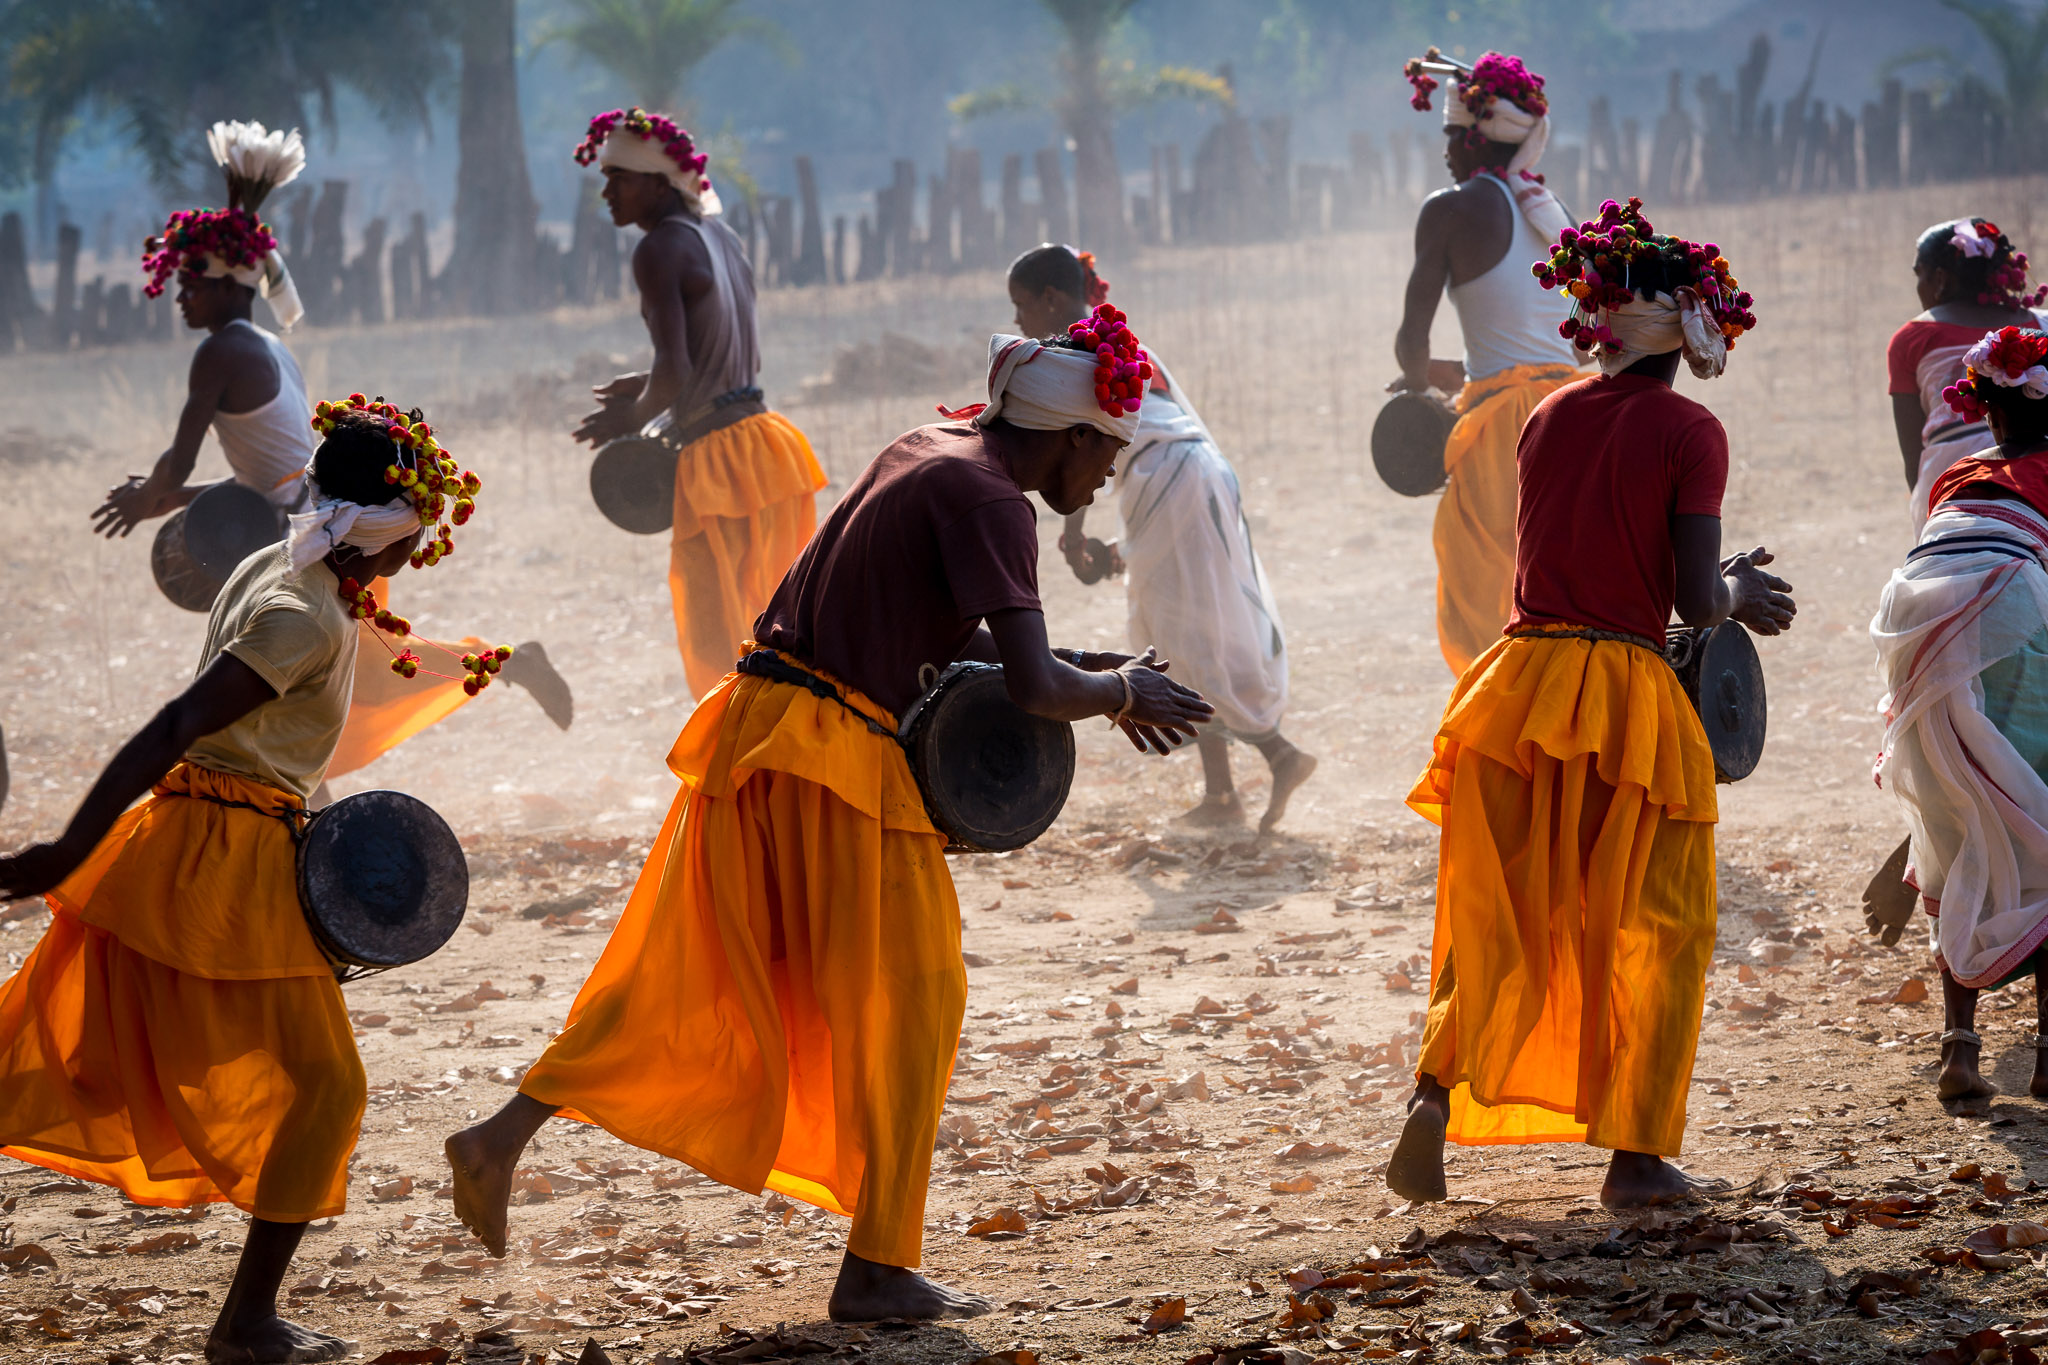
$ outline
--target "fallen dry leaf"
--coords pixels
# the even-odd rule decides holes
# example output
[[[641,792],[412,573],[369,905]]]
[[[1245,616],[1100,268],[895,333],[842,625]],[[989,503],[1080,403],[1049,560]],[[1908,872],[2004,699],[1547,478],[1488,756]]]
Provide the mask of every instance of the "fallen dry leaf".
[[[988,1238],[1003,1236],[1022,1236],[1028,1229],[1028,1225],[1022,1214],[1012,1207],[1004,1206],[969,1226],[967,1235]]]
[[[1908,977],[1894,991],[1860,998],[1858,1004],[1912,1004],[1923,1003],[1929,999],[1929,988],[1921,977]]]
[[[149,1254],[198,1246],[201,1240],[194,1234],[184,1231],[173,1231],[123,1246],[121,1250],[126,1254],[133,1255]]]
[[[1187,1317],[1187,1305],[1184,1297],[1173,1297],[1161,1301],[1154,1307],[1140,1330],[1150,1335],[1156,1335],[1184,1325]]]
[[[395,1178],[372,1182],[370,1189],[371,1200],[378,1202],[388,1202],[402,1198],[410,1194],[414,1188],[413,1178],[409,1176],[400,1176]]]
[[[1305,1172],[1297,1176],[1284,1180],[1273,1180],[1270,1185],[1271,1192],[1278,1194],[1302,1194],[1314,1191],[1320,1184],[1319,1178],[1312,1173]]]
[[[1978,1230],[1964,1239],[1964,1246],[1979,1252],[2003,1252],[2021,1249],[2048,1241],[2048,1226],[2029,1221],[2017,1221],[2009,1224],[1993,1224]]]

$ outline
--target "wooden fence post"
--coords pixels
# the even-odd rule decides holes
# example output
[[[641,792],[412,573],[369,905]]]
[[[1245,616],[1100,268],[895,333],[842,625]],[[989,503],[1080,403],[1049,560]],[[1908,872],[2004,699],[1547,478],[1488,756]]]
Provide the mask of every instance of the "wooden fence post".
[[[34,341],[41,330],[42,316],[31,291],[28,273],[26,234],[21,214],[10,212],[0,218],[0,350],[11,350]]]
[[[824,282],[828,279],[822,216],[814,167],[810,156],[797,156],[795,164],[801,208],[800,242],[792,268],[789,283],[800,286]]]
[[[1035,155],[1035,167],[1040,186],[1040,199],[1044,230],[1042,240],[1058,243],[1069,243],[1073,234],[1073,226],[1070,204],[1064,177],[1060,151],[1057,147],[1040,148]]]
[[[56,286],[52,304],[52,318],[47,340],[48,348],[55,350],[69,349],[76,335],[78,312],[78,260],[82,244],[82,231],[77,224],[65,223],[59,226],[57,237],[57,265]]]

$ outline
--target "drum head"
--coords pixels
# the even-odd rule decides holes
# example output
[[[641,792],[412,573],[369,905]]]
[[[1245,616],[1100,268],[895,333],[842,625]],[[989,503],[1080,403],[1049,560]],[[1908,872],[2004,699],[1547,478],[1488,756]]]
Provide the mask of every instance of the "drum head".
[[[425,958],[444,945],[460,926],[466,907],[470,878],[461,846],[445,821],[427,804],[397,791],[375,790],[346,797],[321,811],[310,823],[298,852],[298,886],[302,905],[315,938],[330,958],[350,966],[378,969],[404,965]]]
[[[1447,480],[1443,452],[1456,415],[1438,399],[1422,393],[1405,392],[1393,396],[1380,410],[1371,435],[1371,452],[1376,472],[1393,491],[1408,497],[1422,496],[1442,490]]]
[[[616,526],[631,533],[651,535],[669,530],[673,523],[677,452],[659,440],[636,435],[619,438],[605,444],[594,457],[590,472],[590,491],[601,513]]]
[[[188,611],[208,612],[225,580],[207,573],[193,558],[186,548],[185,523],[187,509],[181,508],[166,517],[152,542],[151,565],[153,575],[160,589],[171,602]]]
[[[209,485],[185,508],[184,529],[186,549],[197,566],[222,583],[252,554],[278,543],[284,535],[280,513],[259,493],[243,484],[229,481]]]
[[[1696,701],[1715,761],[1719,781],[1738,782],[1752,773],[1760,760],[1765,741],[1767,714],[1765,684],[1759,657],[1747,629],[1736,621],[1727,621],[1715,627],[1698,646]]]
[[[1026,713],[1009,699],[999,666],[954,665],[920,704],[913,721],[910,758],[930,815],[958,851],[1003,852],[1027,846],[1047,829],[1063,808],[1075,771],[1075,745],[1071,725]]]

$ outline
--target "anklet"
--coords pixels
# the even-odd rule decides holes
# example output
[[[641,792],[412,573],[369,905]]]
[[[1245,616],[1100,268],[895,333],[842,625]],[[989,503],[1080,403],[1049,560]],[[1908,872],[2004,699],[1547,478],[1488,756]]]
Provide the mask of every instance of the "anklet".
[[[2031,1036],[2030,1045],[2036,1049],[2048,1049],[2048,1035],[2037,1033]]]
[[[1968,1045],[1981,1047],[1983,1041],[1980,1035],[1972,1030],[1961,1028],[1954,1028],[1944,1031],[1939,1037],[1939,1042],[1944,1045],[1951,1042],[1958,1042]],[[2048,1046],[2047,1042],[2038,1045]],[[2037,1044],[2040,1039],[2037,1034]]]

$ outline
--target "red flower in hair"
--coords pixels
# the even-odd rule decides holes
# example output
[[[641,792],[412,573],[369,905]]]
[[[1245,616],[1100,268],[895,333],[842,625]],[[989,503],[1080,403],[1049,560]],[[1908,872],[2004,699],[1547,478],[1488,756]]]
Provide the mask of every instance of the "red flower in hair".
[[[1092,309],[1107,302],[1110,291],[1110,284],[1098,275],[1096,267],[1096,258],[1092,252],[1083,251],[1076,254],[1085,274],[1087,294],[1087,302]]]
[[[2048,359],[2048,335],[2038,331],[2026,331],[2014,325],[2000,330],[1988,356],[1990,366],[2001,370],[2008,379],[2016,381],[2030,369]]]

